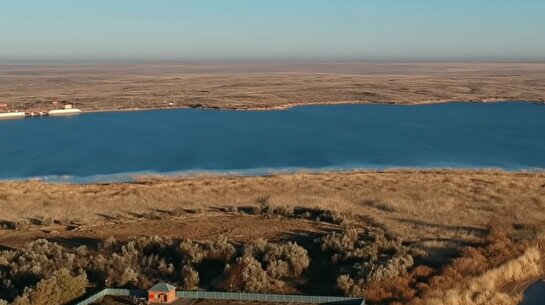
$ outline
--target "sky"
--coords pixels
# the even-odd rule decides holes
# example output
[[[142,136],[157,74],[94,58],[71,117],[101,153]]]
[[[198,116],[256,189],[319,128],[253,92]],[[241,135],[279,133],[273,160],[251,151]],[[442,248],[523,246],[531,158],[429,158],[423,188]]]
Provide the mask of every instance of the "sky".
[[[545,61],[545,0],[120,0],[0,0],[0,61],[81,60],[301,60],[440,61]]]

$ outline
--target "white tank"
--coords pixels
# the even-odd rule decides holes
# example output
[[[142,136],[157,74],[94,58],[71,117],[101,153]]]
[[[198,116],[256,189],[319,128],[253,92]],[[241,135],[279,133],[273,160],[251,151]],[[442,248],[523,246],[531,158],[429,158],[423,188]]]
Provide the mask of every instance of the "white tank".
[[[0,113],[0,120],[7,119],[18,119],[25,118],[25,113],[23,112],[9,112],[5,113]]]
[[[70,109],[66,109],[50,110],[48,114],[51,116],[59,116],[72,115],[76,115],[81,113],[82,112],[80,109],[72,108]]]

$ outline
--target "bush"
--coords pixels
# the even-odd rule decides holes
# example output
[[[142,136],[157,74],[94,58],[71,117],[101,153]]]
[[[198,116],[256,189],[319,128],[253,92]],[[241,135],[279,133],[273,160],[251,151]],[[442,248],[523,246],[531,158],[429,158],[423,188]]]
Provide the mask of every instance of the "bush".
[[[391,258],[385,261],[373,264],[369,264],[362,267],[358,268],[358,264],[355,269],[359,269],[358,272],[360,277],[365,278],[366,282],[376,282],[394,277],[404,273],[414,264],[413,257],[409,254],[403,254]]]
[[[287,277],[292,277],[299,276],[310,266],[310,259],[306,250],[295,243],[290,242],[286,243],[270,243],[262,239],[258,239],[244,247],[242,257],[238,259],[238,265],[242,267],[241,273],[242,287],[245,291],[254,292],[275,292],[283,283],[281,280]]]
[[[82,269],[96,287],[146,287],[157,281],[167,281],[193,288],[199,284],[199,275],[196,270],[210,261],[222,263],[230,263],[237,253],[237,249],[225,238],[201,242],[187,240],[173,243],[172,239],[156,237],[133,238],[125,242],[120,242],[111,237],[104,240],[100,245],[97,253],[82,246],[72,249],[68,249],[44,239],[40,239],[30,243],[18,250],[0,252],[0,299],[11,301],[18,298],[17,305],[31,303],[35,295],[30,293],[39,285],[46,287],[46,280],[52,279],[55,272],[64,268],[73,274],[79,274]]]
[[[199,275],[197,271],[193,268],[187,265],[182,268],[181,275],[183,279],[183,287],[181,288],[188,290],[193,290],[198,288],[199,286]]]
[[[336,285],[338,289],[342,291],[344,295],[356,297],[364,297],[365,291],[363,287],[363,283],[361,281],[357,283],[347,274],[343,274],[337,278]]]
[[[309,209],[307,208],[298,208],[293,210],[292,214],[296,215],[305,219],[313,220],[330,223],[335,224],[342,224],[346,222],[346,217],[340,213],[336,211],[329,210],[318,208]]]
[[[262,215],[269,216],[269,217],[276,216],[290,217],[294,215],[294,211],[293,207],[285,206],[275,206],[271,204],[268,203],[262,206],[260,211]]]
[[[207,254],[201,245],[190,240],[185,240],[181,242],[179,247],[180,253],[182,257],[182,261],[184,264],[199,263],[205,258]]]
[[[366,231],[361,233],[355,228],[346,228],[340,232],[334,232],[321,238],[316,240],[320,245],[323,251],[329,252],[334,263],[339,263],[349,261],[365,261],[374,262],[378,260],[381,255],[391,256],[400,253],[405,253],[410,251],[410,249],[402,245],[401,240],[387,235],[382,230]]]
[[[258,239],[244,248],[244,256],[248,256],[254,258],[266,266],[265,270],[270,270],[272,275],[276,278],[280,278],[286,276],[298,276],[310,265],[310,259],[306,250],[295,243],[291,242],[282,244],[270,243],[262,239]]]
[[[187,213],[184,208],[176,208],[172,210],[171,209],[170,214],[172,216],[183,216],[187,214]]]
[[[3,223],[2,228],[3,228],[11,230],[26,230],[30,228],[30,221],[29,221],[25,219],[23,220],[18,221],[10,222],[12,221],[7,221]]]
[[[107,238],[100,244],[101,248],[111,248],[117,243],[116,239],[112,236],[111,236]]]
[[[242,270],[242,278],[245,291],[250,292],[267,292],[271,291],[274,285],[272,284],[274,281],[262,267],[261,263],[255,259],[251,257],[245,257],[241,260],[244,266]]]
[[[53,218],[45,216],[43,217],[42,217],[38,220],[40,225],[45,226],[50,226],[55,223],[54,222]]]
[[[355,228],[346,227],[343,231],[332,233],[316,240],[324,251],[331,257],[331,261],[335,264],[343,264],[342,269],[344,273],[337,277],[337,288],[343,292],[343,294],[351,296],[363,296],[365,291],[371,284],[396,277],[407,273],[414,263],[413,257],[409,253],[411,249],[403,246],[400,239],[388,235],[379,229],[369,229],[360,231]]]
[[[16,298],[12,305],[53,305],[64,304],[84,294],[85,290],[89,283],[85,274],[81,274],[73,277],[68,269],[64,268],[53,273],[51,278],[42,280],[38,283],[35,289],[25,289],[25,290],[22,296]]]
[[[211,257],[220,257],[225,260],[229,260],[236,254],[236,250],[234,246],[224,237],[220,237],[220,238],[203,242],[203,248],[207,251],[206,256]]]

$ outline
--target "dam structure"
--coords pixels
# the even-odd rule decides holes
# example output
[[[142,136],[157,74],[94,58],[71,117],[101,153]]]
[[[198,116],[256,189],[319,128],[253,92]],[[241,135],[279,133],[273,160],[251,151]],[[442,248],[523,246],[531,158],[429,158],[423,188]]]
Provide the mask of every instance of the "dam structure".
[[[46,111],[42,110],[12,111],[4,112],[0,112],[0,120],[19,119],[30,117],[56,116],[66,116],[77,115],[83,112],[79,109],[75,108],[69,104],[65,105],[63,109],[54,109]]]
[[[25,118],[25,112],[15,111],[14,112],[10,112],[0,113],[0,120],[14,119],[18,119]]]

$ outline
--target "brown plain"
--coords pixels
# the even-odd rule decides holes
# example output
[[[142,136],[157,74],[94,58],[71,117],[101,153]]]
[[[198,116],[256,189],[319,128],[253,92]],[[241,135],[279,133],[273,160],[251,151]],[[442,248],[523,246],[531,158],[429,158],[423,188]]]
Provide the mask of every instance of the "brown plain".
[[[0,182],[0,199],[1,221],[17,221],[46,217],[72,220],[95,225],[115,221],[135,221],[134,213],[147,213],[155,211],[170,211],[181,208],[196,209],[211,213],[216,209],[232,206],[243,207],[264,205],[312,208],[316,207],[351,214],[397,235],[406,240],[433,243],[441,240],[453,242],[470,242],[480,238],[484,229],[495,224],[540,227],[545,223],[545,172],[468,171],[448,170],[392,170],[383,172],[364,171],[360,172],[306,173],[283,174],[255,177],[231,176],[193,176],[176,179],[166,179],[146,180],[134,183],[73,185],[69,184],[50,184],[39,182]],[[141,224],[131,226],[132,235],[149,234],[154,226],[147,227]],[[217,221],[201,222],[202,232],[206,232],[207,222],[212,226],[221,227]],[[118,229],[100,234],[107,237],[110,232],[124,232]]]
[[[252,109],[277,109],[306,104],[367,103],[384,103],[413,104],[452,101],[497,101],[506,100],[545,101],[545,63],[391,63],[335,62],[325,61],[321,62],[226,62],[209,63],[191,62],[132,64],[46,65],[0,65],[0,103],[6,103],[12,109],[49,108],[53,101],[74,103],[83,110],[106,110],[187,107],[196,107],[247,110]]]

